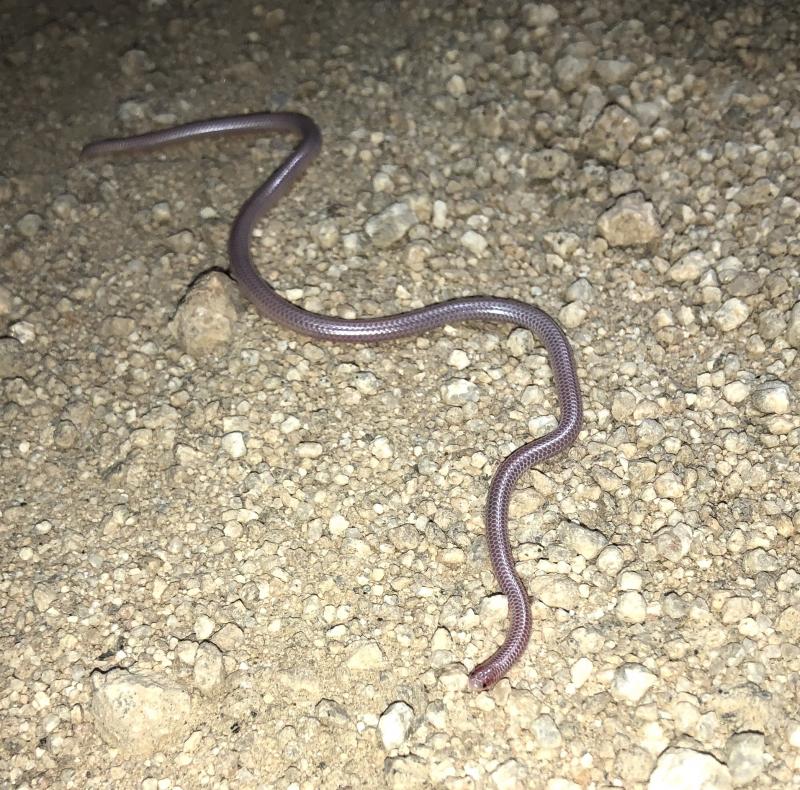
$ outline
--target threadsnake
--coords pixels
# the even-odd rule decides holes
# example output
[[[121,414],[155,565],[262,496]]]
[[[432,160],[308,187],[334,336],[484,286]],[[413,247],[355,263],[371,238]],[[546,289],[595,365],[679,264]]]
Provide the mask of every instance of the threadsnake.
[[[318,126],[303,114],[282,112],[241,115],[209,119],[129,137],[101,140],[87,144],[80,155],[86,157],[147,150],[182,141],[238,133],[292,133],[300,136],[300,142],[269,177],[243,204],[231,228],[228,247],[231,273],[242,291],[263,317],[306,336],[334,342],[377,343],[418,334],[463,321],[504,322],[528,329],[547,349],[561,414],[554,430],[516,449],[500,463],[490,483],[485,510],[486,535],[492,567],[501,591],[509,600],[509,624],[503,644],[488,658],[477,665],[469,674],[469,686],[477,691],[491,688],[523,654],[531,636],[532,618],[527,593],[515,569],[508,533],[509,502],[518,479],[531,467],[562,452],[572,445],[581,428],[582,406],[579,383],[570,344],[557,322],[537,307],[511,298],[472,296],[440,302],[406,312],[371,318],[346,319],[306,311],[278,294],[258,273],[250,253],[252,232],[257,222],[289,189],[320,151],[322,140]]]

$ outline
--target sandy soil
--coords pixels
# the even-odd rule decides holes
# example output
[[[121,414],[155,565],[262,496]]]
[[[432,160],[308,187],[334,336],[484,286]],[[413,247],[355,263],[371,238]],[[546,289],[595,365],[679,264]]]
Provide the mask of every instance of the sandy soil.
[[[800,788],[800,575],[798,567],[800,257],[800,14],[793,3],[605,3],[349,2],[265,3],[153,0],[131,4],[0,1],[0,645],[0,785],[21,788],[367,787],[528,788]],[[325,133],[324,152],[298,186],[261,225],[253,250],[265,278],[304,307],[345,316],[382,314],[466,294],[489,293],[531,301],[559,318],[575,349],[586,405],[585,428],[571,452],[524,477],[512,505],[511,539],[535,612],[534,634],[524,659],[490,693],[469,692],[465,674],[502,641],[506,613],[489,566],[482,529],[482,500],[499,459],[552,424],[556,406],[548,363],[535,339],[506,326],[458,326],[382,347],[336,347],[274,327],[236,296],[223,276],[227,231],[239,205],[291,147],[290,138],[241,139],[172,148],[151,156],[79,162],[83,143],[216,115],[282,109],[308,112]],[[413,220],[390,244],[365,231],[397,202]]]

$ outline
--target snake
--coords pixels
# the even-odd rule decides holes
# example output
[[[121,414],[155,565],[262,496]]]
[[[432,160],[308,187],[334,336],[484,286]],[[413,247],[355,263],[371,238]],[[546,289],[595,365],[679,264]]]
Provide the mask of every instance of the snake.
[[[581,429],[583,413],[581,392],[573,352],[564,332],[556,320],[536,306],[511,298],[475,295],[437,302],[409,311],[374,317],[344,318],[308,311],[283,297],[261,277],[251,255],[252,234],[257,223],[284,196],[322,149],[322,136],[318,125],[308,116],[297,112],[263,112],[206,119],[123,138],[102,139],[86,144],[81,153],[82,158],[147,151],[190,140],[238,134],[286,133],[299,137],[299,142],[242,206],[231,227],[228,244],[230,272],[241,291],[263,317],[290,330],[312,338],[337,343],[376,344],[425,333],[444,326],[463,322],[506,323],[529,330],[547,351],[559,407],[559,417],[555,429],[517,448],[500,462],[489,485],[484,514],[488,553],[498,586],[508,603],[508,624],[502,644],[468,673],[468,687],[477,691],[488,690],[507,674],[526,651],[532,632],[532,614],[528,595],[516,569],[509,538],[509,508],[515,486],[522,475],[535,466],[564,452],[573,444]]]

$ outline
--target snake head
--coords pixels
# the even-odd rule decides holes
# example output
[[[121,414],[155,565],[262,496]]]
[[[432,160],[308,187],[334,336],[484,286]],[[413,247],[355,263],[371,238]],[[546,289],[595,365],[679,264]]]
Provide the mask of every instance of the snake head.
[[[469,674],[468,685],[471,690],[477,692],[486,691],[495,685],[499,677],[495,677],[496,673],[492,668],[483,665],[479,665]]]

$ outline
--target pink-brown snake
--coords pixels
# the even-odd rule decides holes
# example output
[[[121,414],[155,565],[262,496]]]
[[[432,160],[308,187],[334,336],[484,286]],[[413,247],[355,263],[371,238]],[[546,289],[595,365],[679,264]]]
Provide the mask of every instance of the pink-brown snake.
[[[316,124],[306,115],[282,112],[242,115],[210,119],[129,137],[92,142],[83,149],[82,157],[146,150],[185,140],[236,133],[279,132],[299,134],[300,142],[271,175],[242,206],[229,236],[230,270],[245,295],[262,316],[306,336],[337,342],[376,343],[418,334],[448,324],[465,321],[507,322],[529,330],[542,342],[548,353],[560,407],[560,418],[555,430],[515,450],[501,462],[489,486],[485,513],[486,533],[492,565],[501,592],[508,597],[509,625],[503,645],[471,671],[468,684],[477,691],[492,687],[525,652],[531,633],[531,613],[527,593],[516,572],[508,535],[508,511],[512,492],[521,475],[531,467],[566,450],[575,440],[581,428],[582,406],[579,384],[570,345],[559,325],[549,315],[534,306],[509,298],[476,296],[453,299],[406,312],[374,318],[346,319],[309,312],[281,297],[259,274],[250,255],[251,234],[257,222],[288,190],[321,150],[321,134]]]

